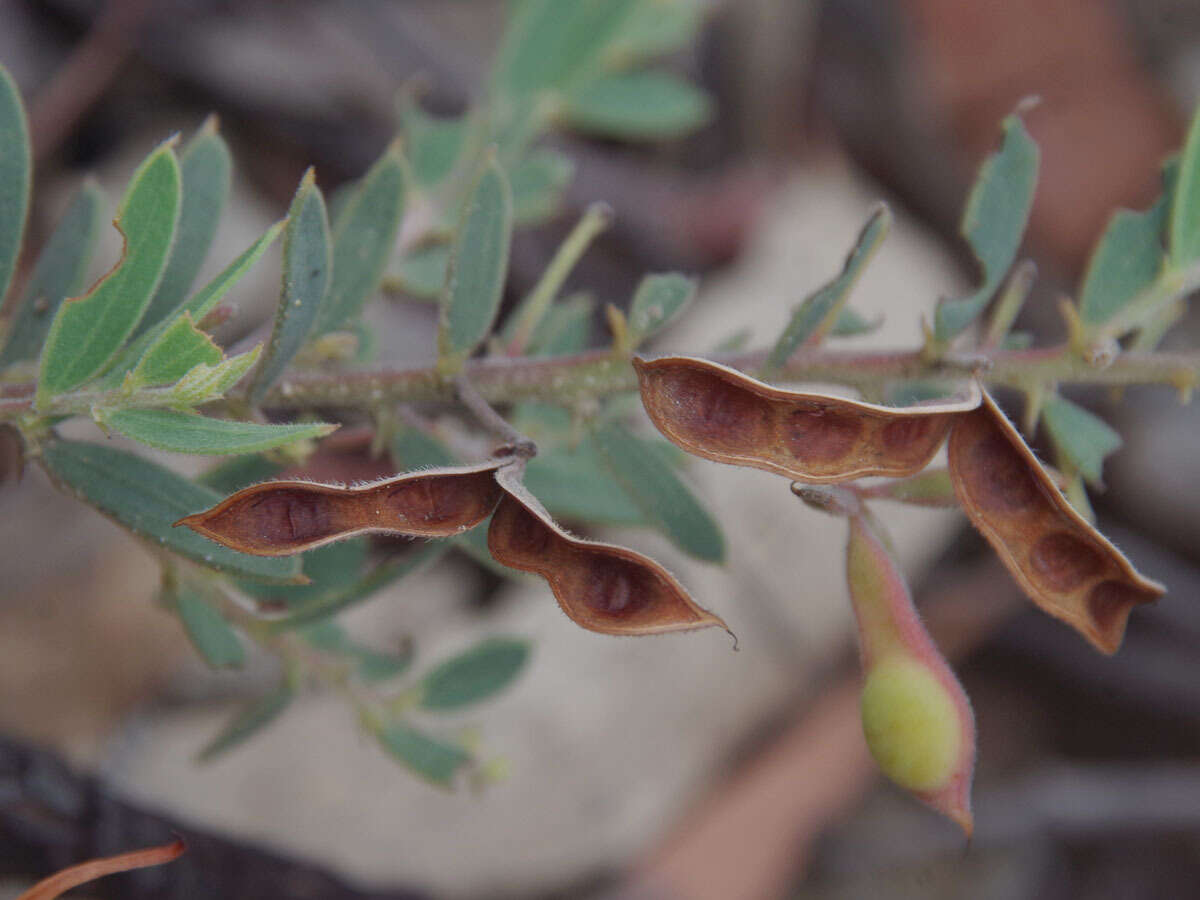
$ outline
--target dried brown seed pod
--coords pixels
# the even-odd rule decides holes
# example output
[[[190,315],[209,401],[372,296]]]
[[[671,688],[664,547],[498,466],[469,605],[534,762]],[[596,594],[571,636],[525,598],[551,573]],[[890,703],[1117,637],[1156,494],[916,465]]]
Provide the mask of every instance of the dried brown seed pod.
[[[442,537],[455,535],[482,522],[494,509],[501,493],[493,475],[505,459],[469,466],[423,470],[360,486],[348,487],[302,481],[270,481],[240,490],[210,509],[178,520],[175,525],[186,525],[200,534],[237,551],[262,556],[286,556],[364,532],[396,533],[424,537]]]
[[[976,408],[981,400],[978,387],[972,383],[966,397],[899,408],[882,406],[824,394],[787,391],[767,385],[733,369],[705,360],[686,357],[671,357],[648,361],[634,359],[644,407],[655,425],[668,439],[690,453],[715,461],[764,469],[802,482],[831,483],[864,476],[904,477],[923,469],[941,445],[956,415]]]
[[[624,547],[578,539],[564,532],[521,483],[519,467],[511,466],[496,471],[496,480],[504,490],[488,531],[488,547],[493,557],[505,566],[541,575],[548,582],[562,610],[582,628],[613,635],[641,635],[716,626],[729,630],[719,617],[699,607],[674,577],[655,561]]]
[[[949,438],[949,469],[959,500],[975,527],[984,535],[1029,597],[1047,613],[1071,625],[1100,650],[1111,654],[1119,648],[1132,606],[1155,600],[1166,591],[1162,585],[1138,574],[1129,561],[1071,506],[1006,417],[986,393],[980,408],[959,418]]]

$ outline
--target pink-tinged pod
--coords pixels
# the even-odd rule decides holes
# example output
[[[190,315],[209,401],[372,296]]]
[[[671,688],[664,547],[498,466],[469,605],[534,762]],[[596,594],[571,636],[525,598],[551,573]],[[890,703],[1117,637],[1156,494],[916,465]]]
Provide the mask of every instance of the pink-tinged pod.
[[[956,415],[979,406],[980,390],[974,383],[969,384],[963,397],[905,407],[888,407],[825,394],[788,391],[767,385],[731,368],[698,358],[670,357],[648,361],[634,359],[644,408],[661,433],[686,451],[714,461],[758,468],[801,481],[827,484],[865,476],[906,477],[924,468],[944,441]]]
[[[502,493],[493,475],[506,458],[469,466],[422,470],[360,486],[349,487],[301,481],[264,482],[238,491],[210,509],[178,520],[175,525],[185,525],[204,536],[237,551],[260,556],[287,556],[361,533],[388,533],[424,537],[450,537],[479,524],[492,513]]]
[[[976,743],[973,713],[965,692],[920,621],[901,572],[868,513],[851,515],[847,559],[848,582],[858,624],[864,679],[861,702],[864,737],[873,756],[886,776],[934,809],[956,822],[969,837],[973,828],[970,797]]]
[[[503,565],[545,577],[563,612],[584,629],[612,635],[642,635],[717,626],[728,630],[722,619],[698,606],[674,577],[656,561],[623,547],[578,539],[564,532],[523,485],[519,466],[508,466],[497,471],[495,477],[503,492],[489,527],[488,548],[493,557]]]
[[[1158,599],[1166,591],[1162,585],[1139,574],[1125,557],[1077,512],[987,393],[979,409],[961,416],[952,431],[948,446],[949,469],[956,493],[970,520],[988,541],[1028,596],[1044,611],[1074,627],[1100,651],[1111,654],[1119,648],[1132,607]]]

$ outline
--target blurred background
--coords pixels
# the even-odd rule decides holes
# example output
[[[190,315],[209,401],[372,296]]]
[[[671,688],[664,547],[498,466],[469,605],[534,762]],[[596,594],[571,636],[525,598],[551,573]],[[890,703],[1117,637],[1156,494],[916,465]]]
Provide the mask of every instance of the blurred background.
[[[541,582],[506,581],[455,555],[349,615],[347,626],[382,643],[412,633],[432,659],[489,633],[531,636],[537,649],[521,681],[499,699],[461,717],[508,760],[509,778],[480,793],[443,794],[417,781],[361,738],[345,706],[314,692],[263,735],[209,767],[192,758],[240,700],[258,694],[273,676],[265,659],[236,674],[209,672],[195,657],[176,620],[153,605],[157,568],[131,537],[52,489],[35,469],[0,493],[0,897],[78,859],[139,847],[178,829],[193,849],[172,866],[99,882],[79,896],[356,898],[1189,897],[1200,881],[1200,421],[1167,390],[1127,390],[1121,404],[1105,393],[1071,395],[1104,415],[1126,438],[1095,501],[1103,530],[1170,592],[1157,606],[1136,610],[1120,654],[1105,659],[1061,624],[1035,612],[957,512],[885,509],[919,602],[974,701],[979,736],[974,842],[876,776],[858,730],[853,632],[841,569],[843,524],[801,507],[776,476],[695,461],[688,475],[724,527],[730,548],[721,569],[686,559],[650,532],[623,533],[622,540],[661,559],[740,635],[737,655],[721,633],[616,640],[578,630],[559,614]],[[743,328],[769,344],[801,297],[836,271],[875,199],[890,203],[898,221],[855,293],[856,309],[888,318],[860,347],[913,347],[920,315],[974,278],[956,226],[971,176],[998,137],[999,121],[1025,97],[1041,97],[1026,118],[1044,156],[1025,252],[1040,268],[1025,326],[1045,342],[1062,339],[1054,299],[1073,290],[1091,245],[1116,206],[1146,206],[1200,96],[1200,5],[1192,0],[738,0],[712,0],[699,43],[669,61],[714,96],[713,123],[689,139],[645,148],[555,135],[578,168],[562,215],[515,238],[509,297],[527,291],[585,205],[603,199],[617,218],[570,281],[621,305],[644,272],[680,269],[704,276],[698,305],[655,348],[701,353]],[[213,111],[235,153],[235,190],[211,257],[217,267],[283,215],[300,174],[312,163],[325,191],[362,172],[394,134],[396,89],[420,78],[431,111],[456,114],[481,90],[506,6],[492,0],[0,0],[0,58],[27,97],[37,166],[30,243],[39,246],[83,174],[95,172],[113,199],[139,159],[170,132],[189,134]],[[434,311],[422,305],[377,303],[381,359],[419,366],[433,358]],[[278,263],[265,263],[240,284],[224,340],[247,334],[271,312],[278,292]],[[1189,315],[1165,346],[1196,348],[1200,325]]]

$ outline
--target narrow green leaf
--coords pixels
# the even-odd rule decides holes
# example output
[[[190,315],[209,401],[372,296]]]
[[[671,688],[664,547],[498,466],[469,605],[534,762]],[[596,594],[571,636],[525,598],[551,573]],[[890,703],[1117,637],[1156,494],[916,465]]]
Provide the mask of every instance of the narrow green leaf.
[[[241,710],[216,737],[202,749],[198,756],[199,762],[209,762],[242,743],[265,728],[281,715],[294,699],[295,693],[290,683],[285,679],[270,693]]]
[[[310,335],[327,291],[333,259],[329,225],[323,197],[310,168],[303,177],[290,206],[283,242],[282,285],[271,338],[267,343],[249,394],[252,403],[259,404],[269,388],[283,372]]]
[[[241,667],[245,659],[245,651],[237,634],[216,608],[193,585],[177,582],[164,590],[163,601],[177,613],[194,648],[210,667],[217,668]]]
[[[231,455],[260,452],[300,440],[322,437],[335,430],[337,426],[323,423],[271,424],[225,420],[167,409],[133,409],[114,410],[103,415],[103,424],[127,437],[157,449],[173,452],[206,455]]]
[[[263,346],[259,344],[247,352],[224,360],[212,366],[201,364],[193,367],[175,384],[170,393],[174,406],[189,408],[220,397],[237,384],[256,362]]]
[[[1045,402],[1042,413],[1042,419],[1057,453],[1060,465],[1065,469],[1077,471],[1094,487],[1102,487],[1102,470],[1104,458],[1119,449],[1122,444],[1121,436],[1101,419],[1082,407],[1058,395],[1054,395]]]
[[[135,333],[139,334],[168,317],[186,297],[211,247],[231,185],[232,161],[228,147],[218,132],[216,116],[210,116],[180,154],[179,161],[181,172],[181,202],[178,224],[169,260],[157,289]]]
[[[400,262],[392,277],[402,291],[417,297],[433,299],[439,297],[445,285],[451,250],[450,245],[438,243],[420,248],[406,255]]]
[[[835,323],[829,332],[830,336],[839,337],[855,336],[875,332],[883,323],[882,316],[869,320],[854,310],[845,306],[839,313]]]
[[[188,515],[213,506],[222,499],[221,495],[185,479],[172,471],[128,452],[98,444],[58,440],[43,445],[40,461],[51,477],[65,490],[106,515],[138,536],[203,565],[240,576],[262,580],[292,582],[300,575],[299,559],[256,557],[234,551],[209,541],[187,528],[174,528],[173,523]]]
[[[518,96],[535,93],[550,88],[561,88],[596,71],[604,54],[621,32],[624,22],[637,4],[637,0],[578,0],[565,4],[557,0],[524,0],[514,7],[496,59],[495,68],[490,83],[498,93]]]
[[[394,722],[380,728],[376,735],[384,749],[416,774],[432,784],[443,787],[449,787],[458,772],[472,761],[472,756],[460,746],[433,738],[403,722]]]
[[[16,315],[0,360],[0,366],[38,357],[51,324],[63,300],[81,291],[99,227],[104,194],[90,178],[79,189],[40,254],[24,291],[23,299]]]
[[[227,459],[209,468],[196,479],[198,483],[223,495],[227,495],[250,485],[275,478],[285,467],[260,455],[248,454]],[[337,547],[352,543],[348,541],[328,546]]]
[[[982,165],[969,196],[959,230],[967,240],[982,270],[983,282],[977,290],[961,299],[941,299],[935,313],[935,337],[944,342],[960,333],[978,317],[999,286],[1016,256],[1032,206],[1036,185],[1040,154],[1037,144],[1032,140],[1018,114],[1012,114],[1004,120],[1002,145]]]
[[[551,356],[577,353],[587,348],[591,342],[596,303],[595,299],[588,294],[580,292],[568,296],[552,305],[548,311],[535,328],[529,343],[529,354],[535,356]]]
[[[861,230],[838,275],[804,299],[795,309],[787,325],[772,348],[764,367],[766,373],[777,373],[796,349],[803,345],[818,345],[838,324],[851,291],[890,229],[892,218],[890,210],[881,204],[871,215]]]
[[[677,273],[650,274],[642,278],[634,295],[628,317],[629,333],[634,347],[663,328],[681,314],[696,294],[696,280]]]
[[[449,267],[449,274],[442,298],[438,340],[439,366],[455,372],[471,353],[487,336],[495,319],[506,280],[512,224],[512,200],[505,174],[493,157],[488,160],[465,205],[458,228]]]
[[[606,53],[606,59],[613,68],[625,68],[632,64],[679,50],[693,43],[698,33],[704,11],[704,4],[693,0],[640,0]]]
[[[513,200],[513,224],[524,226],[540,223],[552,217],[561,209],[565,192],[574,177],[575,167],[574,161],[563,153],[546,148],[538,148],[524,156],[512,166],[509,177]]]
[[[424,709],[438,712],[453,710],[484,700],[504,690],[519,674],[525,666],[531,649],[528,641],[510,638],[491,638],[482,641],[462,653],[444,661],[429,671],[421,680],[419,686],[421,694],[420,706]]]
[[[126,242],[120,263],[82,297],[65,300],[52,323],[41,358],[37,403],[40,408],[53,396],[78,386],[104,369],[112,361],[139,321],[162,274],[172,242],[180,205],[180,171],[169,140],[151,153],[136,172],[119,207],[115,221]]]
[[[524,484],[555,517],[567,520],[619,525],[645,525],[650,520],[628,496],[623,488],[601,465],[594,441],[588,436],[573,449],[564,446],[547,448],[527,463]]]
[[[323,621],[318,623],[301,627],[297,631],[308,643],[319,649],[346,657],[354,661],[359,677],[368,682],[379,681],[395,677],[405,671],[411,663],[415,655],[411,644],[395,653],[382,652],[353,639],[336,622]]]
[[[564,96],[560,116],[573,129],[593,134],[631,140],[657,140],[681,136],[705,124],[712,117],[712,106],[707,96],[688,82],[664,73],[653,71],[634,72],[604,75],[581,84]]]
[[[126,382],[130,388],[171,384],[176,382],[197,365],[216,366],[223,360],[224,354],[206,333],[196,327],[189,313],[185,313],[173,321],[149,346]]]
[[[1191,122],[1184,147],[1179,161],[1178,176],[1171,203],[1169,230],[1169,264],[1176,269],[1182,269],[1190,265],[1200,257],[1200,109],[1198,109]]]
[[[338,329],[359,316],[368,299],[378,290],[388,261],[394,249],[396,237],[404,207],[404,163],[398,143],[392,143],[384,154],[367,172],[339,215],[333,231],[333,270],[327,293],[318,314],[314,334],[322,334]]]
[[[602,461],[646,519],[656,525],[683,551],[706,561],[719,562],[723,560],[725,551],[724,539],[718,525],[666,461],[661,454],[651,451],[620,425],[613,423],[596,430],[595,440]]]
[[[178,307],[172,315],[134,339],[120,354],[117,360],[101,381],[103,387],[110,388],[120,384],[124,375],[140,361],[149,346],[158,340],[167,329],[178,326],[179,320],[187,313],[196,324],[200,322],[212,311],[228,292],[262,256],[283,230],[286,220],[275,224],[203,288]]]
[[[1080,316],[1085,324],[1093,327],[1103,324],[1131,300],[1153,283],[1162,269],[1164,258],[1163,234],[1169,209],[1169,199],[1164,195],[1146,212],[1118,210],[1113,216],[1093,251],[1080,290]]]
[[[3,301],[14,272],[21,245],[28,210],[32,171],[31,151],[27,121],[17,86],[8,71],[0,64],[0,212],[0,301]]]
[[[421,108],[414,96],[402,96],[399,113],[401,132],[404,138],[410,170],[417,184],[426,188],[434,187],[446,179],[454,169],[461,155],[469,130],[466,117],[450,118],[439,118],[431,115]]]

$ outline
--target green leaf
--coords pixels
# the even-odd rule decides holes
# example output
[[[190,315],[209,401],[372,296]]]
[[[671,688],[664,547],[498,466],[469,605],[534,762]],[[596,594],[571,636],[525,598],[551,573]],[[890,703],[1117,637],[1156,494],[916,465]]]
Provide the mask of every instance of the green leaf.
[[[217,668],[240,667],[245,661],[245,650],[236,633],[216,608],[193,585],[178,582],[164,590],[163,601],[177,613],[194,648],[210,667]]]
[[[1191,121],[1184,147],[1179,161],[1178,176],[1171,204],[1169,227],[1169,264],[1176,269],[1186,268],[1200,256],[1200,108]]]
[[[362,577],[368,558],[368,540],[365,536],[350,539],[310,550],[301,554],[302,570],[309,580],[309,584],[289,585],[277,585],[243,581],[238,584],[243,592],[264,602],[276,605],[282,604],[291,609],[307,607],[319,601],[331,592],[340,591],[355,583]]]
[[[620,68],[684,48],[696,39],[703,16],[704,4],[691,0],[640,0],[631,16],[627,17],[616,39],[611,45],[606,57],[612,67]]]
[[[871,333],[877,330],[883,323],[883,317],[868,320],[854,310],[844,306],[839,313],[836,321],[829,333],[831,336],[840,337],[854,336]]]
[[[606,51],[620,34],[625,21],[637,4],[637,0],[578,0],[565,4],[558,0],[524,0],[514,7],[496,59],[495,68],[490,83],[498,93],[518,96],[535,93],[550,88],[561,88],[596,71]]]
[[[65,490],[106,515],[138,536],[200,564],[236,575],[260,580],[294,582],[300,575],[299,559],[256,557],[234,551],[209,541],[187,528],[174,528],[173,523],[188,515],[213,506],[222,499],[221,495],[185,479],[172,471],[128,452],[98,444],[58,440],[43,445],[40,461],[51,477]]]
[[[197,365],[216,366],[224,359],[224,354],[206,333],[197,328],[193,322],[190,313],[186,313],[174,320],[149,346],[126,382],[130,388],[171,384],[176,382]]]
[[[318,438],[335,430],[337,426],[323,423],[271,424],[226,420],[166,409],[142,409],[132,408],[106,412],[101,420],[104,425],[132,439],[157,449],[173,452],[206,455],[231,455],[260,452],[300,440]]]
[[[50,328],[41,359],[36,405],[42,407],[55,395],[78,386],[103,370],[112,361],[139,321],[162,274],[172,242],[180,205],[180,171],[169,141],[151,153],[136,172],[119,207],[115,222],[126,240],[120,263],[83,296],[64,301]]]
[[[1060,464],[1064,469],[1076,471],[1091,485],[1099,488],[1102,484],[1102,470],[1104,458],[1119,449],[1122,444],[1120,435],[1094,414],[1061,396],[1056,395],[1046,400],[1042,413],[1042,419],[1057,453]]]
[[[1004,119],[1002,145],[982,165],[969,196],[960,227],[982,269],[983,281],[977,290],[963,298],[940,300],[935,315],[935,337],[941,341],[947,341],[960,333],[978,317],[999,286],[1016,256],[1031,209],[1036,186],[1040,152],[1017,113]]]
[[[564,193],[574,177],[575,165],[571,158],[560,152],[546,148],[538,148],[526,155],[513,165],[509,173],[513,202],[513,218],[516,225],[528,226],[542,222],[554,216],[562,207]]]
[[[333,232],[333,263],[332,278],[313,333],[322,334],[338,329],[359,316],[368,299],[377,291],[394,247],[404,207],[404,163],[398,143],[393,143],[368,171],[338,217]]]
[[[1118,210],[1113,216],[1093,251],[1080,290],[1080,316],[1085,324],[1091,326],[1101,325],[1155,281],[1162,269],[1164,258],[1163,235],[1169,207],[1168,198],[1164,195],[1146,212]]]
[[[87,179],[79,189],[40,254],[24,291],[23,299],[13,322],[4,351],[0,356],[0,366],[37,357],[45,341],[46,335],[63,300],[81,291],[87,267],[91,257],[100,223],[103,195],[96,183]]]
[[[384,749],[420,777],[437,786],[450,787],[457,772],[472,761],[472,756],[460,746],[433,738],[403,722],[394,722],[381,727],[376,733]]]
[[[632,345],[636,347],[644,340],[660,330],[681,314],[696,294],[696,280],[677,273],[650,274],[642,278],[634,295],[628,317],[628,324]]]
[[[425,298],[437,298],[441,293],[445,285],[451,250],[450,245],[438,243],[425,246],[411,252],[401,260],[393,276],[401,290],[416,297]]]
[[[419,428],[405,426],[397,429],[393,435],[390,447],[392,459],[399,469],[406,471],[423,468],[450,466],[456,462],[447,448],[439,441]]]
[[[189,408],[222,396],[237,383],[256,362],[260,354],[262,345],[255,346],[251,351],[226,359],[213,366],[202,364],[192,367],[174,386],[170,392],[173,406]]]
[[[642,71],[633,73],[608,74],[579,85],[564,97],[560,114],[565,123],[576,130],[604,136],[632,140],[657,140],[681,136],[705,124],[712,116],[711,103],[705,94],[684,80],[657,71]]]
[[[868,489],[863,496],[876,497],[914,505],[933,507],[952,507],[957,505],[957,500],[948,470],[942,469],[929,469],[909,477],[886,482]]]
[[[600,459],[648,521],[660,529],[684,552],[706,561],[719,562],[724,559],[725,545],[720,528],[660,453],[651,451],[619,424],[613,423],[596,430],[595,439]]]
[[[222,495],[227,495],[250,485],[275,478],[285,467],[260,455],[248,454],[227,459],[209,468],[195,480]],[[345,546],[349,541],[328,546],[335,547]]]
[[[570,295],[553,304],[535,328],[529,343],[529,356],[551,356],[577,353],[587,348],[591,341],[596,302],[592,296],[581,292]]]
[[[795,308],[787,325],[772,348],[764,367],[768,374],[778,373],[796,349],[803,345],[816,346],[838,325],[851,291],[890,229],[892,218],[890,210],[881,204],[872,214],[864,225],[839,274],[807,297]]]
[[[330,231],[324,200],[320,190],[315,184],[311,167],[303,177],[290,206],[283,241],[282,286],[271,337],[266,346],[249,394],[252,403],[259,404],[269,388],[283,372],[310,335],[327,291],[333,260]]]
[[[427,188],[438,185],[452,173],[460,157],[469,132],[469,123],[465,117],[451,118],[439,118],[431,115],[421,108],[415,97],[410,94],[402,97],[399,113],[401,129],[404,138],[410,170],[417,184]]]
[[[135,334],[143,332],[155,324],[166,319],[186,297],[211,247],[231,185],[232,162],[228,147],[218,132],[216,118],[210,116],[179,156],[181,174],[181,204],[174,242],[166,268]]]
[[[582,440],[576,448],[554,447],[541,452],[527,463],[524,484],[555,517],[569,520],[621,525],[645,525],[649,520],[609,473],[601,467],[594,441],[590,437]]]
[[[298,633],[311,645],[325,651],[347,657],[355,662],[359,677],[368,682],[379,681],[395,677],[405,671],[411,663],[414,655],[411,645],[404,648],[399,653],[387,653],[376,650],[351,638],[339,625],[331,621],[323,621],[297,629]]]
[[[449,273],[441,301],[441,315],[438,339],[439,367],[455,372],[470,354],[487,336],[495,319],[506,280],[512,224],[512,200],[505,174],[493,157],[488,160],[465,205],[458,228],[449,266]]]
[[[0,64],[0,212],[0,302],[4,298],[13,275],[20,250],[28,210],[32,169],[30,140],[26,118],[17,86],[7,70]]]
[[[199,762],[209,762],[240,744],[269,725],[282,714],[294,699],[295,693],[289,681],[284,680],[271,692],[243,709],[228,724],[198,755]]]
[[[453,710],[484,700],[504,690],[519,674],[525,666],[531,649],[528,641],[510,638],[489,638],[478,643],[464,652],[444,661],[429,671],[419,682],[421,708],[438,712]]]

